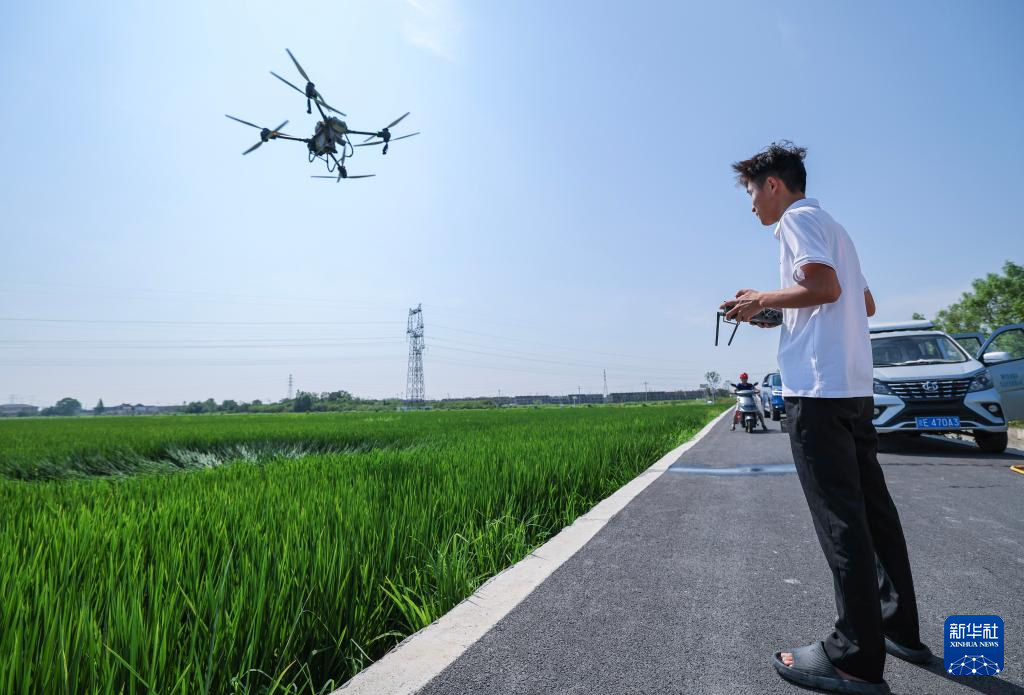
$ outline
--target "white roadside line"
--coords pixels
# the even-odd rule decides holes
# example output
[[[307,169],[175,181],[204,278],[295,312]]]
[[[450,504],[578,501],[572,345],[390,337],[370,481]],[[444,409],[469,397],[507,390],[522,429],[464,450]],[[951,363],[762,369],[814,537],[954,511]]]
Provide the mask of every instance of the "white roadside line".
[[[436,621],[398,644],[382,658],[362,671],[332,694],[410,695],[424,686],[495,625],[560,566],[595,536],[607,522],[702,438],[733,409],[729,407],[687,442],[669,452],[638,476],[565,528],[527,557],[488,580],[473,594]]]

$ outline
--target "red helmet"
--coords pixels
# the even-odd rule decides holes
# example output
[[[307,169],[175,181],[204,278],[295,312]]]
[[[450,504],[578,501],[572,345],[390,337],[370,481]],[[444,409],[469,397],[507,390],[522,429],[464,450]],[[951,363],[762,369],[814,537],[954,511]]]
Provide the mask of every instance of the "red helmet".
[[[739,375],[740,380],[741,379],[746,379],[748,378],[748,374],[744,372]]]

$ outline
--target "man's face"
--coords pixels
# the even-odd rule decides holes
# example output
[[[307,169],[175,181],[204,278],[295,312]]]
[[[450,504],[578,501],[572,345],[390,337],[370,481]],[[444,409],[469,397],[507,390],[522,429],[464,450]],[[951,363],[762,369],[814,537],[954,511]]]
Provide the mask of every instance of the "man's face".
[[[775,177],[769,176],[760,186],[751,180],[747,184],[747,191],[751,198],[752,204],[752,211],[758,218],[762,224],[766,226],[774,224],[781,218],[782,210],[779,210],[782,190],[780,183]]]
[[[742,376],[741,378],[740,376],[741,383],[747,383],[748,379],[746,376]]]

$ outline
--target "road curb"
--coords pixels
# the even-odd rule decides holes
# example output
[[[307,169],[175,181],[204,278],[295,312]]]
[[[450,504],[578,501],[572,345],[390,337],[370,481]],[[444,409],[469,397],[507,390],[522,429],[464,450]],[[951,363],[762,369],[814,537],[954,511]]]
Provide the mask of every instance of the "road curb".
[[[460,656],[524,599],[552,573],[594,537],[605,524],[700,440],[733,409],[727,408],[687,442],[669,452],[638,476],[565,528],[527,557],[488,580],[474,593],[432,624],[405,639],[379,660],[362,671],[332,694],[410,695],[425,685]]]

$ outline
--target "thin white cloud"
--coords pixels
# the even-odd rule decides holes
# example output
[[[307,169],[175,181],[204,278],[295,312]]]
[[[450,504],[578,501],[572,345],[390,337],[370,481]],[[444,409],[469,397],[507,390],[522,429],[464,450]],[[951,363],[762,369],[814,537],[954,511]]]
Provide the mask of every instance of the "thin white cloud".
[[[458,35],[461,29],[454,0],[405,0],[403,10],[402,31],[406,40],[411,44],[446,60],[455,62]]]

